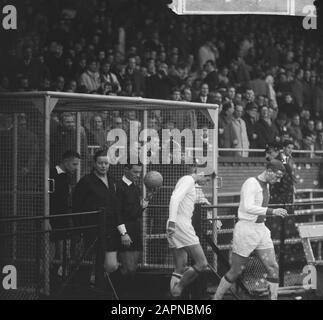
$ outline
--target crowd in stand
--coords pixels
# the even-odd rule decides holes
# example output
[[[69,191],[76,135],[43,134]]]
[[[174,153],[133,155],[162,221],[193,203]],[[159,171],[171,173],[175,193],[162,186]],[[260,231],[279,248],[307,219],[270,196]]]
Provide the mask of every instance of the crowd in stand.
[[[272,142],[281,143],[285,140],[293,140],[296,149],[323,150],[323,50],[316,40],[309,36],[310,31],[303,31],[299,18],[248,16],[176,16],[165,6],[153,6],[145,1],[67,1],[64,5],[59,1],[53,1],[47,10],[42,10],[45,1],[39,0],[39,10],[26,10],[24,18],[29,27],[8,50],[1,53],[0,92],[42,90],[137,97],[219,104],[220,109],[219,126],[219,146],[223,148],[262,149]],[[104,144],[106,131],[116,127],[127,128],[129,121],[139,121],[135,113],[116,112],[90,113],[82,118],[82,135],[87,144]],[[199,114],[191,110],[187,112],[155,112],[150,115],[149,125],[157,129],[176,127],[180,129],[203,127]],[[68,115],[53,115],[54,135],[58,140],[66,128],[75,125],[75,120]],[[240,150],[231,154],[247,158],[249,152]]]

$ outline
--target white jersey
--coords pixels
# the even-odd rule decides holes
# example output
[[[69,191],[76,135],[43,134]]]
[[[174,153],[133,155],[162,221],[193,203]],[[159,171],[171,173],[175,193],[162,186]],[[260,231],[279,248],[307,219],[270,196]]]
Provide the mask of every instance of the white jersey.
[[[194,209],[194,205],[196,201],[196,197],[195,181],[192,176],[188,175],[179,179],[172,194],[170,202],[169,211],[169,221],[173,221],[176,222],[180,220],[191,220],[193,213]]]
[[[168,237],[168,241],[171,248],[180,248],[194,245],[199,244],[199,240],[192,225],[192,217],[194,209],[194,204],[196,203],[197,195],[195,185],[195,181],[192,176],[188,175],[179,179],[172,194],[170,202],[169,211],[169,217],[167,225],[169,221],[175,222],[175,232],[172,236]]]
[[[240,220],[247,220],[252,222],[256,221],[259,215],[264,215],[267,213],[268,207],[267,207],[269,199],[264,199],[264,188],[268,189],[268,185],[262,186],[256,178],[252,177],[246,180],[241,188],[240,203],[238,210],[238,216]]]

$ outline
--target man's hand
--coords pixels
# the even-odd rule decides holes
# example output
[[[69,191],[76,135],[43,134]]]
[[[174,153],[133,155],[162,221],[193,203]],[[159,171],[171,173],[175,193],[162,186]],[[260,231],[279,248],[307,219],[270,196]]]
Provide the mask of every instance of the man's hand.
[[[125,234],[121,236],[121,242],[123,246],[129,247],[133,242],[128,234]]]
[[[144,210],[145,209],[148,207],[149,203],[150,202],[146,200],[148,199],[142,199],[141,202],[141,206]]]
[[[273,215],[284,217],[287,216],[287,210],[282,208],[278,208],[273,210]]]
[[[167,230],[167,234],[170,236],[175,233],[176,228],[175,223],[176,222],[170,221],[168,223]]]

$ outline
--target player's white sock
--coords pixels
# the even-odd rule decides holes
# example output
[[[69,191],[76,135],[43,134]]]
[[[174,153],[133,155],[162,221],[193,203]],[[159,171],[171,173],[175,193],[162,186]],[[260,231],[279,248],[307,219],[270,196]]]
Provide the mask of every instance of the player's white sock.
[[[173,272],[171,277],[170,284],[170,291],[172,291],[175,285],[181,280],[182,276],[183,275],[175,272]]]
[[[212,300],[222,300],[224,295],[230,288],[232,284],[226,277],[225,275],[221,280],[219,285],[216,291],[216,292],[213,297]]]
[[[270,293],[270,300],[277,300],[278,296],[278,293],[279,283],[278,279],[274,279],[270,278],[272,279],[267,279],[269,285]]]

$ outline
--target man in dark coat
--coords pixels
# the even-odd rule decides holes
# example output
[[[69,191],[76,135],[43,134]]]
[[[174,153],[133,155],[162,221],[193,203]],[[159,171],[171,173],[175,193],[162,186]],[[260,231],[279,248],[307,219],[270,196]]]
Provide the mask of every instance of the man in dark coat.
[[[75,188],[73,195],[73,211],[78,212],[97,211],[104,207],[106,214],[106,231],[105,240],[103,244],[104,248],[104,268],[106,273],[112,273],[118,269],[117,252],[120,241],[120,236],[117,229],[119,213],[119,202],[116,194],[115,183],[112,177],[108,173],[109,165],[109,161],[106,150],[98,150],[94,156],[94,167],[92,172],[80,179]],[[99,225],[99,214],[82,216],[79,222],[80,226]],[[98,233],[97,229],[92,229],[85,232],[84,239],[86,244],[91,245],[95,240]]]
[[[138,184],[142,171],[142,166],[139,164],[127,164],[124,169],[124,174],[121,180],[117,184],[117,196],[120,202],[120,216],[119,221],[123,221],[123,224],[118,226],[118,229],[121,235],[120,257],[121,261],[121,272],[123,276],[124,285],[123,290],[131,294],[132,289],[134,289],[134,277],[138,264],[139,255],[142,250],[143,235],[142,232],[142,213],[148,205],[148,202],[141,197],[141,191]],[[128,294],[127,298],[132,298]]]

